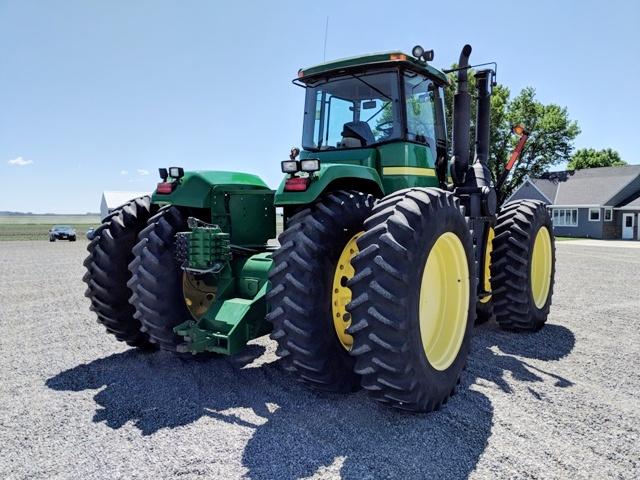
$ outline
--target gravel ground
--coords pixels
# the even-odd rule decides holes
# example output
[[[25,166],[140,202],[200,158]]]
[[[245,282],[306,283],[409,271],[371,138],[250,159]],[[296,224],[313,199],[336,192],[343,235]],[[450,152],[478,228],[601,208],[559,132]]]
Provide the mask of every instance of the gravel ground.
[[[640,250],[582,246],[559,242],[556,293],[549,323],[540,333],[519,335],[503,333],[492,323],[478,328],[460,391],[442,411],[428,415],[414,415],[385,410],[360,393],[342,396],[314,393],[295,383],[280,367],[269,338],[255,340],[243,355],[225,359],[184,360],[165,353],[141,354],[106,335],[88,310],[81,280],[85,242],[3,242],[0,246],[0,478],[218,478],[222,479],[365,478],[640,478],[640,375],[639,292]]]

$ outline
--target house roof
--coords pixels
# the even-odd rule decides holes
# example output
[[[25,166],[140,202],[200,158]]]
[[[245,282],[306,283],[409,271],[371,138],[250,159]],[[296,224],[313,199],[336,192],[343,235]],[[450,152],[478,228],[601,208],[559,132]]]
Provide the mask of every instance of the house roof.
[[[640,191],[639,191],[630,197],[626,199],[618,205],[618,208],[627,209],[640,209]]]
[[[554,201],[558,187],[558,183],[557,180],[553,180],[546,178],[539,178],[535,179],[533,178],[528,180],[548,199],[550,203],[554,203]]]
[[[628,166],[594,168],[578,170],[568,175],[566,181],[558,181],[557,190],[553,204],[570,206],[585,205],[606,205],[630,183],[640,176],[640,165],[626,165]]]

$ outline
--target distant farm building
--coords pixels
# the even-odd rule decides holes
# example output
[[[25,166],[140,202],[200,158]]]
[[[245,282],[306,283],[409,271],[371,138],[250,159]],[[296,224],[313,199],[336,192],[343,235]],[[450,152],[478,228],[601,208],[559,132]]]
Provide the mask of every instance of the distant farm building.
[[[105,191],[102,195],[100,210],[101,219],[103,219],[113,210],[119,207],[133,199],[151,194],[147,192],[113,191]]]

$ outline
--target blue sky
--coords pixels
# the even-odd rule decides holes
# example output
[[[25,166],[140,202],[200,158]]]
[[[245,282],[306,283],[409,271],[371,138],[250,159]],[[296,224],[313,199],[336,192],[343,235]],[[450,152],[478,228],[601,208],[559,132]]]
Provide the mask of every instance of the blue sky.
[[[619,1],[454,2],[324,1],[225,2],[190,0],[66,0],[62,1],[0,0],[0,210],[68,213],[97,211],[102,190],[152,190],[157,180],[157,167],[177,165],[190,169],[213,169],[257,172],[274,188],[280,180],[279,161],[286,158],[291,146],[300,145],[303,91],[289,83],[300,67],[322,62],[325,20],[329,16],[327,59],[394,49],[409,51],[417,43],[435,50],[434,66],[446,67],[456,59],[464,42],[473,45],[472,61],[498,61],[498,80],[516,92],[527,84],[536,87],[540,100],[565,105],[583,129],[575,147],[615,148],[628,163],[640,163],[637,116],[640,104],[636,83],[640,77],[639,2]]]

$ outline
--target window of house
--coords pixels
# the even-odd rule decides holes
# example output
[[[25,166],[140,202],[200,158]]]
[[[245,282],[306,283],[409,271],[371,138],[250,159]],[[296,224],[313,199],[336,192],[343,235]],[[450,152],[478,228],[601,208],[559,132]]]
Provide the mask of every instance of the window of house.
[[[612,208],[605,208],[604,213],[604,220],[607,221],[612,221]]]
[[[600,208],[590,208],[589,211],[589,221],[600,221]]]
[[[573,227],[578,226],[578,209],[553,209],[553,218],[552,216],[554,226],[569,226]]]

